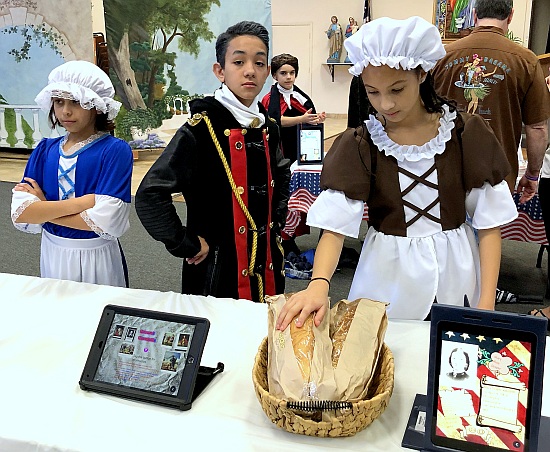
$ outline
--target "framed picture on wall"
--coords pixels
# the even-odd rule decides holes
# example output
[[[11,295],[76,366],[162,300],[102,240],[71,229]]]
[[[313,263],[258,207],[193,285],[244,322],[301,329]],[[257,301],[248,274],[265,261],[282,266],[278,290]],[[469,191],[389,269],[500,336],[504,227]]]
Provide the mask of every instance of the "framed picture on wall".
[[[474,26],[473,8],[475,0],[434,0],[434,25],[438,28],[443,42],[450,42],[461,38],[468,35]]]

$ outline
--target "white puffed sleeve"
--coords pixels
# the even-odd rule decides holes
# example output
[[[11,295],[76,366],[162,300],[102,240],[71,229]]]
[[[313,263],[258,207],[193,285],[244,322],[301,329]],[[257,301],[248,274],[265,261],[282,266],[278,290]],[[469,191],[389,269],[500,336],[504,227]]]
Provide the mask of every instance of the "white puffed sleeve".
[[[467,212],[471,218],[472,226],[476,229],[488,229],[504,225],[512,221],[518,216],[517,209],[506,182],[503,181],[493,187],[487,182],[480,188],[473,188],[466,196],[466,208]]]
[[[320,193],[320,194],[310,208],[307,217],[307,225],[332,231],[349,237],[358,238],[360,226],[363,217],[364,205],[363,201],[350,199],[341,191],[329,189]]]
[[[129,228],[129,224],[130,204],[123,201],[121,199],[106,195],[95,195],[95,206],[81,213],[81,216],[89,227],[98,235],[104,239],[113,240],[123,235]]]
[[[27,207],[35,202],[41,201],[40,199],[34,195],[27,192],[12,190],[11,217],[13,224],[18,230],[29,233],[36,234],[41,233],[42,229],[42,224],[16,223],[16,222],[19,217]]]

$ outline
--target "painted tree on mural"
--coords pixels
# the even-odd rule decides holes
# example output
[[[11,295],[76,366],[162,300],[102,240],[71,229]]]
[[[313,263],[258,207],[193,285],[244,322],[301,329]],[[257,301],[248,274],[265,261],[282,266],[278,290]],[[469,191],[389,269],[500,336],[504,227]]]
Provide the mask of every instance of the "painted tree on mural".
[[[154,92],[155,82],[163,73],[166,65],[174,66],[175,54],[167,51],[169,45],[177,39],[178,49],[196,56],[199,50],[199,39],[211,41],[214,37],[204,16],[210,12],[212,5],[220,5],[219,0],[150,0],[146,2],[139,0],[104,0],[105,13],[109,18],[109,26],[107,32],[110,64],[119,79],[123,93],[119,93],[127,109],[152,108],[155,100]],[[130,46],[148,44],[150,49],[141,55],[141,61],[132,68]],[[146,100],[142,95],[136,80],[135,69],[148,72]]]
[[[137,34],[140,30],[144,36],[145,32],[142,25],[153,13],[156,1],[144,2],[137,0],[104,0],[105,15],[110,19],[107,23],[107,38],[109,54],[109,62],[120,81],[122,92],[118,93],[127,109],[146,108],[145,104],[137,85],[134,72],[130,65],[130,54],[129,37],[130,33]]]
[[[149,82],[149,94],[147,104],[150,108],[155,97],[150,94],[154,91],[155,76],[163,70],[165,63],[174,66],[175,54],[167,52],[168,47],[176,38],[179,50],[197,56],[199,51],[199,38],[209,42],[215,38],[204,16],[209,13],[213,4],[219,6],[219,0],[204,0],[196,1],[181,0],[169,3],[166,7],[157,9],[148,24],[148,30],[153,38],[152,48],[151,71]]]

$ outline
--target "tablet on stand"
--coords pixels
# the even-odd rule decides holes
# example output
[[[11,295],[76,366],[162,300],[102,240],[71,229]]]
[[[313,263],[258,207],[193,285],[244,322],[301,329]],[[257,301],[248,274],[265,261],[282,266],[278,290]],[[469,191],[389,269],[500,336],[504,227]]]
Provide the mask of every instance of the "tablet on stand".
[[[534,452],[546,450],[550,441],[550,418],[541,416],[542,393],[547,320],[543,318],[510,313],[447,306],[434,304],[431,314],[430,345],[427,395],[417,394],[411,412],[402,443],[403,447],[429,452],[503,452],[507,451]]]
[[[223,372],[224,366],[221,362],[214,368],[199,366],[209,329],[209,321],[203,318],[111,305],[107,305],[103,312],[79,383],[82,389],[189,411],[193,402],[218,373]]]

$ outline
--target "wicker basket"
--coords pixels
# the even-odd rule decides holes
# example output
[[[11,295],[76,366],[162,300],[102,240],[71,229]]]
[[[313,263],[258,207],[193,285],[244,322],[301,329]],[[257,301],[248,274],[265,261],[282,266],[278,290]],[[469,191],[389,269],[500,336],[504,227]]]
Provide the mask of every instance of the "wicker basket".
[[[321,437],[336,437],[351,436],[364,429],[383,413],[386,408],[392,393],[394,384],[394,362],[391,350],[383,343],[381,359],[378,365],[366,400],[353,403],[352,409],[340,411],[341,415],[330,421],[324,421],[316,422],[310,419],[306,419],[286,407],[286,401],[273,397],[268,391],[267,367],[268,353],[267,337],[263,339],[255,359],[252,376],[256,393],[263,410],[271,421],[288,432]]]

